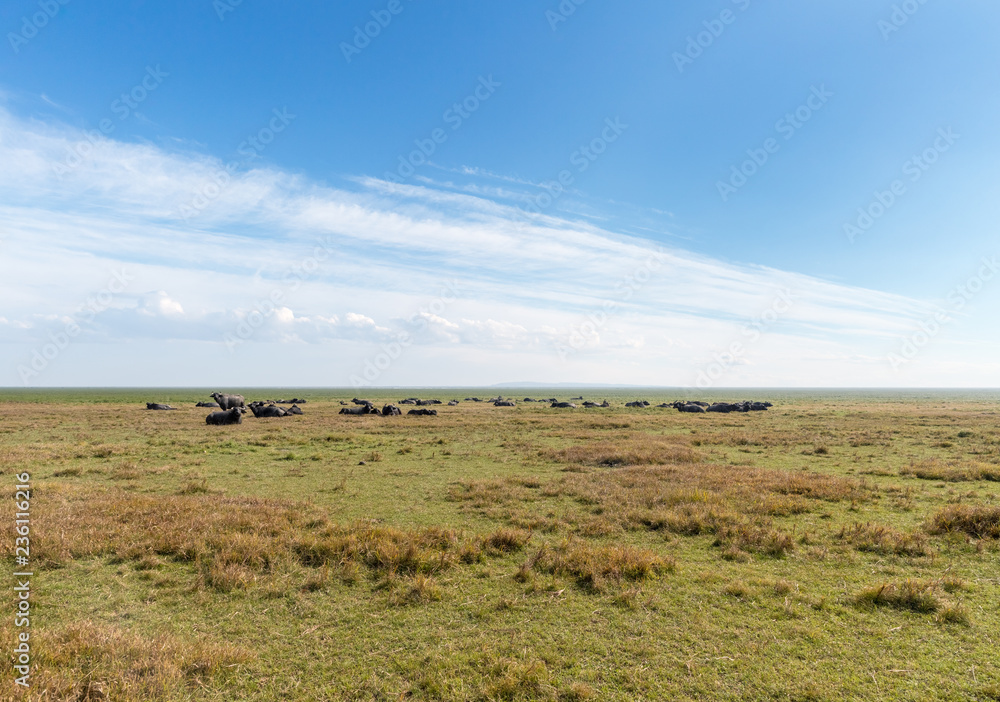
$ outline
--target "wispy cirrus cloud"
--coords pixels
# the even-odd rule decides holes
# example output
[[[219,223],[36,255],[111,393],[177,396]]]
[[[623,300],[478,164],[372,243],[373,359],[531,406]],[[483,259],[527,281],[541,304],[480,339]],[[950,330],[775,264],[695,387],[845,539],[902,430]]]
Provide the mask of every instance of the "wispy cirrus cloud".
[[[734,384],[815,384],[824,377],[877,385],[887,370],[873,361],[932,307],[926,302],[754,265],[726,262],[553,214],[525,217],[517,207],[517,189],[535,185],[512,178],[509,189],[426,181],[400,185],[361,176],[334,188],[270,166],[239,171],[204,210],[186,220],[180,209],[223,164],[205,154],[102,138],[73,169],[60,167],[86,135],[66,125],[21,119],[0,109],[0,159],[15,166],[0,172],[0,219],[3,223],[0,337],[8,378],[34,344],[44,343],[47,329],[81,305],[115,267],[127,266],[135,283],[91,321],[80,341],[110,344],[109,368],[131,341],[172,343],[176,354],[228,354],[223,337],[276,292],[281,299],[235,353],[250,356],[253,344],[280,344],[289,351],[317,345],[353,359],[370,347],[410,334],[415,344],[391,381],[418,384],[459,372],[458,382],[495,382],[517,378],[533,368],[538,379],[690,385],[700,364],[741,336],[741,330],[786,290],[796,301],[732,373]],[[422,309],[451,280],[462,293],[440,314]],[[555,349],[602,311],[570,360]],[[349,362],[339,375],[324,374],[328,384],[346,384]],[[100,382],[92,377],[81,367],[81,384]],[[496,177],[473,168],[468,175]],[[318,361],[303,361],[304,374]]]

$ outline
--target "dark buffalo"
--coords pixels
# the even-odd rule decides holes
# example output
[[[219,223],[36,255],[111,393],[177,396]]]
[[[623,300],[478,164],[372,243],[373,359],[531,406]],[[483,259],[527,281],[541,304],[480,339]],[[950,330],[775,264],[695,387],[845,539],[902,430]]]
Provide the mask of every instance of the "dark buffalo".
[[[285,411],[289,414],[300,415],[304,412],[295,404],[294,404]]]
[[[397,416],[402,415],[402,410],[397,406],[393,404],[385,404],[381,412],[382,416]]]
[[[576,408],[577,406],[576,404],[569,402],[553,402],[550,404],[550,408]]]
[[[419,409],[412,409],[407,412],[407,415],[430,416],[437,416],[438,413],[436,409],[431,409],[421,408]]]
[[[678,411],[682,412],[703,413],[706,411],[705,407],[695,403],[684,403],[677,406]]]
[[[450,406],[456,406],[460,403],[459,402],[458,400],[452,400],[447,403],[449,407]]]
[[[209,414],[206,418],[206,424],[213,425],[222,425],[241,424],[243,414],[246,408],[240,407],[235,407],[230,409]]]
[[[263,402],[253,402],[248,406],[255,418],[265,418],[282,417],[290,415],[294,413],[273,403],[266,404]]]
[[[245,407],[245,401],[243,395],[227,394],[223,394],[216,392],[211,394],[211,396],[218,404],[221,409],[226,410],[236,407]]]
[[[361,399],[353,398],[352,403],[356,405],[364,405],[373,406],[374,403],[370,400]]]
[[[146,403],[146,410],[173,410],[177,409],[170,406],[166,404],[154,403]]]
[[[734,411],[736,409],[735,406],[729,403],[720,402],[711,405],[706,408],[706,412],[710,412],[727,413]]]
[[[650,406],[650,403],[647,401],[634,401],[626,403],[625,407],[638,407],[642,408]]]
[[[605,408],[610,407],[609,401],[605,400],[600,404],[590,401],[586,401],[583,403],[583,407],[590,407]]]
[[[195,407],[212,408],[218,408],[221,406],[215,402],[198,402]]]
[[[416,398],[407,398],[400,401],[399,400],[399,404],[408,405],[415,405],[420,401]]]
[[[517,404],[512,400],[495,400],[493,403],[495,407],[513,407]]]
[[[359,415],[380,414],[379,410],[372,404],[359,404],[358,406],[352,407],[343,407],[338,413],[348,415]]]

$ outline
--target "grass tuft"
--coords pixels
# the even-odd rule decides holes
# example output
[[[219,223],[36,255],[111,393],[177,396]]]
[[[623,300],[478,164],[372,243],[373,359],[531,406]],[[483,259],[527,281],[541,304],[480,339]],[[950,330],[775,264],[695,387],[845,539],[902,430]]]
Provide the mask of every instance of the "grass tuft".
[[[855,523],[851,526],[844,526],[836,537],[851,544],[859,551],[871,552],[886,555],[925,556],[932,555],[933,551],[929,548],[925,535],[919,532],[909,533],[901,532],[890,527],[871,523]]]
[[[930,520],[927,529],[930,534],[963,533],[976,538],[1000,538],[1000,506],[976,506],[960,504],[953,504],[940,509]]]

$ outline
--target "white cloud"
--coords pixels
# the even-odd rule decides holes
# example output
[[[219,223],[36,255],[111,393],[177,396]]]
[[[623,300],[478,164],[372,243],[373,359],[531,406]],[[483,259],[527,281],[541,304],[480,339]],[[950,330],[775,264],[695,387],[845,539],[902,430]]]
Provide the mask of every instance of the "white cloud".
[[[65,126],[28,123],[0,110],[0,158],[19,167],[0,171],[0,219],[5,227],[0,289],[6,305],[1,323],[7,366],[14,367],[66,319],[89,318],[79,341],[171,340],[177,353],[204,354],[205,343],[227,359],[226,336],[248,329],[235,353],[249,356],[253,344],[291,343],[306,358],[305,346],[335,344],[361,361],[384,344],[408,338],[413,343],[391,371],[397,382],[419,383],[445,368],[479,376],[459,382],[507,381],[535,368],[539,379],[688,384],[705,363],[736,341],[748,347],[726,377],[753,384],[876,384],[896,381],[883,358],[933,310],[930,303],[758,266],[729,263],[550,215],[524,219],[515,207],[480,196],[488,190],[456,192],[418,184],[396,185],[365,177],[354,180],[360,191],[325,187],[271,168],[238,173],[200,213],[186,221],[179,213],[223,165],[200,154],[172,152],[149,145],[102,140],[74,168],[66,168],[66,155],[85,140],[81,133]],[[924,364],[924,374],[907,378],[956,378],[967,359],[969,381],[1000,383],[996,367],[961,345],[968,340],[983,341],[987,327],[970,319],[949,329],[912,367]],[[112,289],[124,270],[129,282],[93,315],[84,313],[90,301]],[[339,377],[324,376],[327,384],[342,384],[354,368],[346,361]],[[325,359],[302,362],[302,372],[329,367]],[[574,350],[568,359],[556,350],[568,344]],[[746,331],[762,324],[757,342]]]

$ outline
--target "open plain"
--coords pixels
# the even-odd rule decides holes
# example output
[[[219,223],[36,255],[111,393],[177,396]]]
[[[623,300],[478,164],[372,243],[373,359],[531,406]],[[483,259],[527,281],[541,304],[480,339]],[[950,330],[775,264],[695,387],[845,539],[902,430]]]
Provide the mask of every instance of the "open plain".
[[[301,416],[257,419],[248,413],[240,426],[206,426],[201,402],[212,390],[4,390],[0,396],[5,531],[14,521],[15,474],[30,473],[33,677],[28,699],[61,700],[956,700],[1000,700],[1000,392],[711,391],[688,399],[773,401],[770,411],[690,415],[672,409],[623,407],[627,400],[684,400],[682,391],[502,390],[504,396],[609,399],[611,408],[550,408],[546,402],[497,407],[463,398],[496,394],[494,390],[374,390],[365,395],[379,405],[409,396],[463,400],[457,406],[435,405],[439,416],[339,416],[351,390],[245,390],[246,399],[306,398]],[[13,619],[0,623],[4,648],[13,649]],[[7,573],[16,571],[12,539],[3,540]],[[170,403],[177,411],[146,411],[145,402]],[[3,673],[15,678],[6,654]]]

